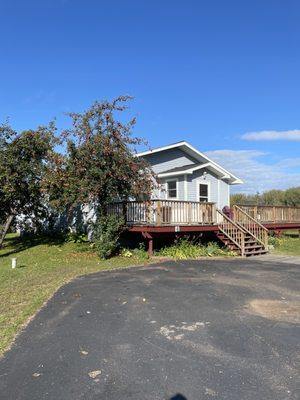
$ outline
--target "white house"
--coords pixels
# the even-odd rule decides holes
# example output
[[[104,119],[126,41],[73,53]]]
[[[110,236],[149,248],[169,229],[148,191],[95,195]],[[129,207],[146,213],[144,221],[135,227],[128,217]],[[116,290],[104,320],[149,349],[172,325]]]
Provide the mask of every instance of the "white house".
[[[158,176],[159,189],[153,193],[152,198],[187,201],[211,202],[215,203],[220,210],[225,206],[230,204],[230,186],[243,183],[243,181],[196,149],[186,141],[176,143],[146,151],[137,154],[138,157],[143,157],[151,166],[154,172]]]

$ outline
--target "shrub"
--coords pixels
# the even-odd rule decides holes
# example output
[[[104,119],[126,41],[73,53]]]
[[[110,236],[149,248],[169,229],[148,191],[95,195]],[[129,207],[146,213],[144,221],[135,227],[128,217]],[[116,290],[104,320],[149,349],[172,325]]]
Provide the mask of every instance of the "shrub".
[[[270,236],[269,235],[268,242],[269,246],[273,246],[274,248],[278,248],[284,244],[286,242],[287,238],[283,236],[282,237]]]
[[[124,229],[124,220],[114,215],[100,217],[93,227],[93,238],[94,246],[100,258],[105,259],[111,256],[117,251],[119,244],[118,242],[121,234]]]
[[[144,260],[148,260],[149,258],[148,252],[146,251],[144,243],[140,243],[138,248],[130,249],[130,250],[125,248],[121,250],[121,251],[120,255],[123,257],[129,258],[131,257],[137,259]]]
[[[173,246],[165,247],[158,252],[157,255],[171,257],[175,259],[182,259],[195,258],[203,256],[210,256],[208,257],[217,256],[235,256],[235,253],[225,248],[221,248],[218,244],[214,242],[210,242],[206,245],[196,244],[192,242],[186,238],[182,238],[176,243]]]
[[[76,232],[68,232],[66,235],[65,240],[66,242],[79,243],[83,243],[87,241],[87,238],[85,234],[84,233]]]

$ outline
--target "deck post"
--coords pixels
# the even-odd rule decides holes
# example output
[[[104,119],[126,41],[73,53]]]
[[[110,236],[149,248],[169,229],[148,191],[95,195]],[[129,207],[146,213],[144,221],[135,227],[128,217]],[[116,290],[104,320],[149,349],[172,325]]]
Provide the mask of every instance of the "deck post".
[[[257,219],[258,209],[258,207],[256,206],[254,206],[254,214],[253,218],[256,219]]]
[[[245,255],[245,236],[244,232],[241,232],[241,256],[244,257]]]
[[[156,210],[157,214],[156,225],[160,226],[161,224],[161,202],[159,199],[157,202],[157,208]]]
[[[148,250],[148,254],[150,257],[153,256],[153,236],[148,232],[142,232],[142,236],[146,239],[147,239],[148,247],[147,252]]]
[[[148,239],[148,253],[149,257],[152,257],[153,255],[153,239],[152,237]]]
[[[149,201],[145,201],[144,205],[145,207],[145,221],[148,225],[150,222],[149,206]]]

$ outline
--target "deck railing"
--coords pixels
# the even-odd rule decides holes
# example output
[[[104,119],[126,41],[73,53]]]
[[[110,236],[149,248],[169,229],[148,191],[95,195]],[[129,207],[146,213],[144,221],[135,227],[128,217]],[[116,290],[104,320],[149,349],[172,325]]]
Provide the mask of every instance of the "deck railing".
[[[123,216],[128,225],[155,225],[159,226],[164,225],[189,225],[212,224],[216,223],[216,204],[208,202],[204,203],[188,201],[168,200],[151,200],[147,201],[139,201],[117,202],[108,206],[108,214],[114,214],[118,216]]]
[[[167,200],[154,199],[147,201],[129,201],[112,203],[108,208],[108,213],[124,217],[127,225],[153,225],[157,226],[164,225],[195,225],[216,224],[220,222],[220,218],[223,220],[219,212],[217,216],[216,204],[211,202],[203,203],[191,201]],[[233,206],[234,212],[234,220],[243,224],[249,231],[258,236],[261,241],[265,241],[263,224],[270,223],[291,223],[300,222],[300,207],[270,206],[259,206],[241,205],[237,207]],[[256,221],[261,224],[255,225]]]
[[[217,210],[217,214],[218,224],[219,230],[237,246],[240,250],[240,253],[243,257],[245,254],[245,233],[244,229],[232,220],[220,210]]]
[[[235,205],[233,207],[233,218],[235,222],[239,225],[243,227],[243,229],[259,242],[264,245],[266,249],[268,245],[268,230],[259,222],[249,215],[246,211],[239,207]]]
[[[247,214],[258,221],[262,223],[275,223],[279,222],[283,223],[285,222],[287,223],[300,222],[300,207],[278,206],[263,206],[243,205],[239,205],[240,209],[244,210]]]

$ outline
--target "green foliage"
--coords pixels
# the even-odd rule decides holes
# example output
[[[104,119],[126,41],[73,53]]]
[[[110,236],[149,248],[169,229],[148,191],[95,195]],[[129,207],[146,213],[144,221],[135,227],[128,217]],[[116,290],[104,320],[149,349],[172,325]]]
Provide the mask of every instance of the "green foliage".
[[[114,215],[100,216],[98,220],[94,225],[94,229],[93,238],[94,247],[98,254],[101,259],[106,259],[110,257],[115,254],[118,248],[119,244],[118,242],[120,235],[124,229],[124,220]]]
[[[0,126],[0,221],[6,220],[6,228],[7,230],[15,215],[21,215],[25,218],[30,218],[32,225],[47,215],[46,201],[47,197],[43,189],[42,183],[51,154],[54,153],[54,147],[57,142],[55,135],[56,128],[52,122],[46,127],[39,127],[35,130],[31,130],[23,131],[19,134],[6,124]]]
[[[68,232],[65,237],[65,241],[67,242],[76,243],[82,243],[87,242],[87,238],[86,234],[78,232]]]
[[[46,165],[50,154],[53,150],[56,140],[54,135],[55,127],[51,124],[47,127],[40,127],[35,130],[24,131],[19,134],[6,125],[0,126],[0,138],[1,142],[0,151],[0,199],[2,218],[12,214],[16,215],[21,213],[25,215],[38,214],[45,210],[44,203],[45,199],[41,183],[46,169]]]
[[[286,206],[290,206],[294,207],[296,206],[300,206],[300,187],[295,187],[285,190],[273,190],[267,191],[261,194],[258,193],[254,195],[247,195],[239,193],[231,195],[231,199],[230,200],[231,204],[242,205],[263,205]]]
[[[148,260],[149,258],[148,252],[146,251],[144,243],[140,243],[138,248],[130,249],[125,248],[121,249],[120,255],[123,257],[128,258],[132,258],[142,260]]]
[[[234,256],[237,254],[225,248],[221,248],[217,243],[211,242],[206,245],[196,244],[186,238],[182,238],[176,243],[172,246],[165,247],[155,254],[160,256],[164,256],[169,257],[176,259],[183,259],[196,258],[206,256],[206,257],[219,256]]]
[[[72,127],[61,134],[61,139],[65,150],[64,154],[52,158],[52,166],[49,170],[46,182],[47,190],[50,194],[50,201],[57,206],[71,208],[81,204],[96,204],[104,210],[108,204],[118,199],[124,199],[150,193],[153,185],[152,173],[144,160],[135,156],[135,147],[140,144],[143,140],[132,136],[132,130],[135,124],[135,118],[126,123],[121,122],[123,115],[120,119],[116,118],[127,109],[127,104],[130,98],[126,96],[122,96],[111,102],[96,102],[86,111],[82,113],[69,113],[72,120]]]
[[[273,246],[275,248],[279,248],[282,243],[284,239],[285,238],[270,235],[268,238],[268,242],[269,246]]]
[[[295,188],[290,188],[285,191],[285,204],[291,206],[300,206],[300,187],[293,187]]]
[[[300,256],[300,240],[298,231],[288,231],[278,237],[274,236],[270,236],[269,239],[269,245],[273,246],[273,250],[272,251],[276,253],[289,255]]]
[[[105,212],[108,204],[116,200],[126,200],[131,197],[136,197],[149,194],[153,187],[153,174],[146,161],[135,156],[136,147],[144,141],[132,135],[135,119],[124,122],[125,118],[122,114],[127,110],[129,96],[121,96],[111,102],[96,102],[84,113],[69,113],[72,123],[70,128],[56,135],[56,127],[52,122],[48,126],[16,133],[8,124],[0,125],[0,223],[5,222],[5,232],[7,231],[15,216],[22,215],[22,220],[28,220],[31,229],[35,232],[47,225],[53,215],[66,214],[66,225],[71,223],[74,210],[83,205],[90,205],[101,213]],[[56,144],[60,145],[61,153],[54,151]]]

